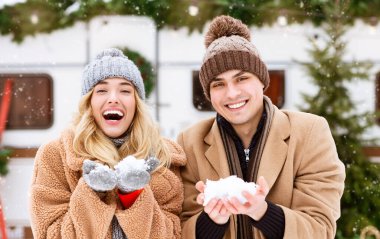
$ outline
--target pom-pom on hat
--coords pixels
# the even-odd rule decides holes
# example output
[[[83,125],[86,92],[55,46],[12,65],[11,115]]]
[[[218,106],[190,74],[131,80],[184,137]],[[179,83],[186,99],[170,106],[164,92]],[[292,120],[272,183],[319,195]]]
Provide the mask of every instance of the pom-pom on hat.
[[[93,60],[85,67],[82,78],[82,95],[84,95],[90,91],[97,83],[108,78],[115,77],[123,78],[129,81],[134,85],[137,92],[140,98],[144,100],[145,98],[145,90],[143,80],[140,72],[136,65],[129,59],[125,56],[121,50],[114,48],[109,48],[111,49],[106,49],[99,53],[94,60]]]
[[[261,59],[256,47],[250,42],[250,32],[247,26],[237,19],[224,15],[215,18],[211,23],[205,37],[205,41],[206,51],[200,71],[199,76],[202,87],[207,98],[210,100],[210,82],[218,75],[229,70],[241,70],[252,73],[258,77],[264,86],[264,92],[269,85],[269,74],[266,65]]]

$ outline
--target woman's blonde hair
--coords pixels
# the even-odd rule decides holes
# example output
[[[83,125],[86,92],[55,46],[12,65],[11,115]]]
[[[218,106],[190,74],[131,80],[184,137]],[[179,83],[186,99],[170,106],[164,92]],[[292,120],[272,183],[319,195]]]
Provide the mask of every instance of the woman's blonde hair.
[[[170,163],[170,159],[168,147],[161,136],[158,125],[154,122],[149,113],[146,105],[139,97],[136,91],[134,93],[136,104],[136,109],[134,117],[130,126],[129,126],[127,139],[120,148],[116,147],[109,137],[107,137],[97,125],[93,116],[91,104],[91,100],[93,89],[83,96],[79,104],[79,111],[74,118],[73,123],[74,136],[73,147],[75,152],[82,157],[99,160],[107,164],[112,167],[116,165],[120,160],[129,155],[132,155],[139,159],[151,156],[156,156],[160,161],[160,166],[169,167]]]

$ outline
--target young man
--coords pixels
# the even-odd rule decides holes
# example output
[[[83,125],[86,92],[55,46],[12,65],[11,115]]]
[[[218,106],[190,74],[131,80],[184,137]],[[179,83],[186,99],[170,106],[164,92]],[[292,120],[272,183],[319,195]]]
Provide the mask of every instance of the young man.
[[[261,60],[256,48],[250,41],[250,30],[239,20],[226,16],[220,16],[213,20],[205,37],[207,49],[200,72],[200,80],[206,96],[211,102],[217,113],[216,117],[199,123],[178,135],[178,141],[185,151],[188,162],[181,172],[184,185],[185,199],[181,216],[183,238],[236,238],[240,239],[251,238],[334,238],[336,230],[336,221],[340,215],[340,200],[343,192],[345,175],[344,166],[338,157],[333,139],[328,124],[324,118],[310,114],[280,110],[263,94],[269,84],[269,76],[265,63]],[[255,182],[259,185],[258,191],[253,195],[243,192],[247,202],[242,204],[236,199],[213,199],[203,206],[205,179],[216,180],[235,174],[246,181]]]

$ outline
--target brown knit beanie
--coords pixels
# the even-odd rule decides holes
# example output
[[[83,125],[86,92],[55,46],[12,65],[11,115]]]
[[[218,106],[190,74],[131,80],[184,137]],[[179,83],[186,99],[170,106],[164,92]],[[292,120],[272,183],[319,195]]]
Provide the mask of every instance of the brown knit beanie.
[[[200,71],[199,76],[205,95],[210,101],[210,84],[213,79],[220,74],[229,70],[241,70],[252,73],[258,77],[264,86],[264,91],[268,88],[270,79],[266,65],[260,58],[259,54],[255,46],[250,41],[250,32],[247,26],[239,20],[228,16],[219,16],[212,21],[205,38],[206,51]]]

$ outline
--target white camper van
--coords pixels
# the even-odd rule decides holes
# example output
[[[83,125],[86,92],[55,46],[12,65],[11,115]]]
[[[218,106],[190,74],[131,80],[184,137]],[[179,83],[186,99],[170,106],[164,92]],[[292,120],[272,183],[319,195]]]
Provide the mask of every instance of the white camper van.
[[[0,180],[0,193],[7,226],[16,230],[30,227],[28,209],[28,193],[32,172],[34,156],[38,147],[44,143],[58,137],[61,131],[69,124],[80,98],[81,75],[84,65],[102,49],[110,47],[126,47],[140,53],[154,65],[158,75],[156,89],[148,98],[148,102],[152,107],[151,113],[159,122],[164,136],[174,139],[180,131],[201,119],[215,115],[202,100],[202,92],[197,82],[198,72],[205,49],[203,43],[203,34],[198,32],[189,33],[187,29],[170,30],[166,29],[157,30],[153,21],[145,17],[120,16],[97,17],[88,23],[77,23],[73,27],[27,38],[20,44],[11,41],[11,36],[0,36],[0,93],[4,88],[5,79],[11,78],[13,83],[8,124],[2,138],[2,145],[13,148],[9,174]],[[311,93],[316,90],[300,65],[293,60],[308,61],[306,50],[309,46],[306,35],[319,34],[319,30],[307,25],[276,26],[260,28],[252,28],[252,40],[269,68],[271,76],[271,88],[267,93],[278,107],[295,110],[303,103],[300,92]],[[370,27],[358,22],[347,35],[349,52],[347,57],[359,60],[368,59],[375,63],[370,81],[355,83],[349,86],[354,100],[360,103],[360,110],[373,111],[377,105],[380,109],[380,46],[380,27]],[[379,148],[373,147],[367,150],[374,160],[378,159],[380,152]],[[380,127],[376,126],[368,132],[368,136],[380,136]]]

